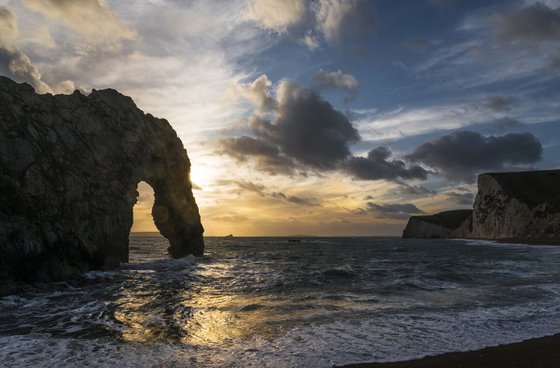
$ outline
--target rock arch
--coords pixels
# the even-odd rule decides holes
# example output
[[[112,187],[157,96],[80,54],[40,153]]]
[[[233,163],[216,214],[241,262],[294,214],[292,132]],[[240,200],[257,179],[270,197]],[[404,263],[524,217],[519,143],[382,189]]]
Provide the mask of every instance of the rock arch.
[[[182,257],[189,254],[202,255],[204,250],[203,230],[190,179],[190,162],[186,151],[176,133],[166,120],[156,118],[139,110],[131,99],[113,90],[93,91],[88,97],[78,92],[71,95],[38,95],[28,84],[18,84],[5,77],[0,77],[0,280],[21,280],[28,281],[62,279],[80,272],[96,269],[111,269],[128,260],[128,239],[132,221],[132,209],[136,201],[136,189],[139,182],[146,181],[155,191],[154,221],[161,234],[170,241],[169,253],[174,257]]]

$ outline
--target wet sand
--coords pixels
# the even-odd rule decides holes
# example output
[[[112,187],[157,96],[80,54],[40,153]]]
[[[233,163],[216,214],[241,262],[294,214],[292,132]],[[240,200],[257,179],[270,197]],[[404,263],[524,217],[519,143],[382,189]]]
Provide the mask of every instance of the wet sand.
[[[474,351],[450,353],[408,361],[387,363],[367,363],[346,365],[345,368],[442,368],[544,368],[556,368],[560,367],[560,334],[556,335],[528,340],[522,342],[486,348]]]

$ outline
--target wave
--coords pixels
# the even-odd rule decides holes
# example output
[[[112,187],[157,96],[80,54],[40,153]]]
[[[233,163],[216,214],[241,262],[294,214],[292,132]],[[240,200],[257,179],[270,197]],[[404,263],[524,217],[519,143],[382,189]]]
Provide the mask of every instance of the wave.
[[[324,271],[323,274],[327,276],[338,277],[347,278],[351,278],[355,276],[355,272],[353,268],[348,264],[332,268]]]
[[[178,259],[164,259],[153,261],[141,263],[121,263],[120,268],[122,270],[170,270],[179,269],[190,268],[197,264],[198,261],[196,257],[191,255],[186,257]]]

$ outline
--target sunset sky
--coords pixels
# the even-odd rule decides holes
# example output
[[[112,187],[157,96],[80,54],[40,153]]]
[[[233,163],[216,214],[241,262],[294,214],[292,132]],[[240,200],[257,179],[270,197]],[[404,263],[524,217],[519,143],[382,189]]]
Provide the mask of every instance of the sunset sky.
[[[141,110],[169,120],[186,147],[192,163],[192,177],[206,235],[399,235],[410,215],[471,206],[476,192],[476,175],[481,172],[527,169],[551,169],[560,167],[560,1],[346,0],[233,0],[221,1],[137,0],[0,0],[0,74],[33,85],[39,93],[70,93],[76,88],[88,94],[92,89],[114,88],[132,97]],[[141,183],[139,202],[135,208],[135,231],[156,231],[150,215],[150,187]]]

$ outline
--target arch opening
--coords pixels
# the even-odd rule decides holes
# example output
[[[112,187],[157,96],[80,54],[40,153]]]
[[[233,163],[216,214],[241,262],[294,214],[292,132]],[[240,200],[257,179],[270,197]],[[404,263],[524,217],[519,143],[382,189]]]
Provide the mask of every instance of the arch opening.
[[[152,213],[155,201],[155,192],[151,185],[144,181],[140,181],[137,186],[136,192],[137,192],[136,202],[132,209],[132,224],[129,236],[129,247],[128,251],[129,257],[129,263],[136,263],[152,261],[169,257],[168,250],[170,243],[160,232],[156,226]]]

